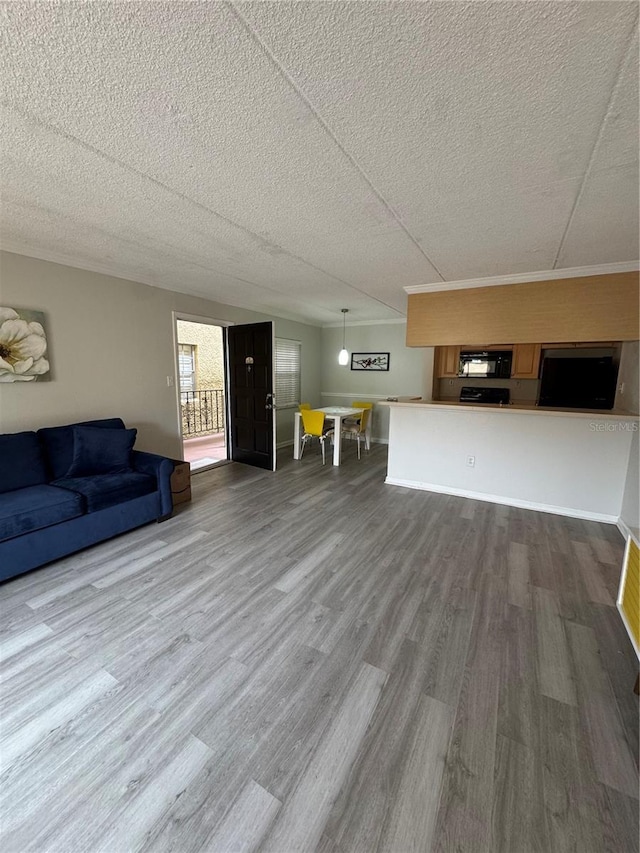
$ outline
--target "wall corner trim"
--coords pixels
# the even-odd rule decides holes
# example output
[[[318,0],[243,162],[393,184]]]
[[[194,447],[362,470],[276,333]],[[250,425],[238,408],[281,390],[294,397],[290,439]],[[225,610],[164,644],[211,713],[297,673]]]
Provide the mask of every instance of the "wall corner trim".
[[[616,525],[618,529],[626,542],[627,538],[628,539],[631,534],[631,530],[623,519],[620,516],[616,521]]]
[[[354,392],[350,391],[332,392],[324,390],[320,392],[322,397],[342,397],[355,398],[365,400],[387,400],[389,395],[374,394],[367,392]]]

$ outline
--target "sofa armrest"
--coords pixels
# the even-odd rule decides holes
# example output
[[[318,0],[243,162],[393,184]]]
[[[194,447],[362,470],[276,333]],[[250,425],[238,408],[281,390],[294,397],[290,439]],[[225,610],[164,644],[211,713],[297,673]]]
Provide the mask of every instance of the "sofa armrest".
[[[166,517],[172,515],[173,505],[170,480],[174,469],[174,460],[155,454],[133,450],[132,455],[132,463],[135,470],[141,473],[152,475],[156,478],[160,499],[161,510],[160,517]]]

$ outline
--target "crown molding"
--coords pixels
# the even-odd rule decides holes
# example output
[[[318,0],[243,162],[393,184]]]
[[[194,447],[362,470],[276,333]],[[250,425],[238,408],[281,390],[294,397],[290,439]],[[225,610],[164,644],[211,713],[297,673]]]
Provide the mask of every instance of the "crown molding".
[[[408,294],[417,294],[462,289],[496,286],[583,277],[608,274],[634,272],[640,269],[640,261],[631,261],[543,271],[539,271],[465,280],[439,282],[421,285],[405,286],[404,291]]]
[[[405,316],[404,318],[373,320],[367,320],[346,322],[346,327],[369,326],[392,325],[401,324],[405,325],[407,321]],[[338,328],[342,329],[343,325],[342,322],[323,323],[322,328]]]

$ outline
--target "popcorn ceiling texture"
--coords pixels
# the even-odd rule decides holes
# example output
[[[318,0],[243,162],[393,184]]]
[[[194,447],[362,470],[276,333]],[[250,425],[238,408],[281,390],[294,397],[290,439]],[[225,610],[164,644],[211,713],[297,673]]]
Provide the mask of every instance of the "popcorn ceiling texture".
[[[638,255],[637,5],[629,2],[429,3],[11,3],[0,5],[2,103],[2,239],[7,249],[313,323],[332,322],[347,305],[352,320],[390,319],[406,313],[402,286],[637,259]]]

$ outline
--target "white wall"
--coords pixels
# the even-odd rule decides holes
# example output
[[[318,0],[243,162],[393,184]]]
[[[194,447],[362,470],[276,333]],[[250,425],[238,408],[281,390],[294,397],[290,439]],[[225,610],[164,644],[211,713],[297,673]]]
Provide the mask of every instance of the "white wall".
[[[322,348],[321,401],[311,400],[313,405],[348,405],[354,400],[368,400],[374,403],[372,434],[374,440],[386,441],[388,437],[389,409],[375,404],[389,396],[420,396],[427,400],[432,397],[433,348],[407,348],[406,343],[406,322],[369,325],[347,325],[346,342],[349,353],[358,352],[390,352],[389,371],[351,371],[350,365],[343,367],[338,364],[337,358],[342,345],[342,328],[323,328],[322,333]]]
[[[459,408],[451,410],[427,406],[391,407],[391,428],[388,469],[388,482],[473,497],[587,518],[616,522],[621,512],[632,438],[637,435],[635,423],[598,416],[578,417],[571,415],[528,413],[508,409],[475,411]],[[467,456],[475,456],[475,467],[467,467]]]
[[[302,341],[302,388],[304,397],[318,398],[320,389],[320,328],[271,317],[203,299],[2,251],[0,255],[0,305],[45,311],[52,371],[52,382],[0,383],[0,432],[11,432],[116,415],[140,431],[136,447],[179,458],[181,454],[176,388],[167,386],[167,376],[175,376],[175,355],[173,345],[173,311],[240,323],[275,319],[275,335]],[[278,442],[293,436],[293,412],[286,410],[278,414]]]

